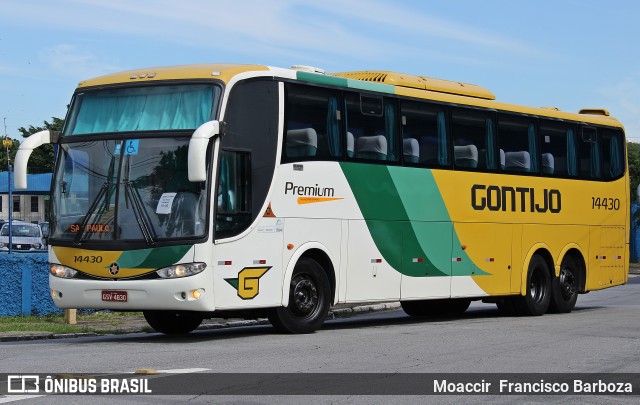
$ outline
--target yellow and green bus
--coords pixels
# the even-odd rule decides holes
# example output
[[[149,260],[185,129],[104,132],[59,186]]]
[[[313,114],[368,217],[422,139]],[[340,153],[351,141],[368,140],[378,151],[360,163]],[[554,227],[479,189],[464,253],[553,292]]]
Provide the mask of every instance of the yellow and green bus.
[[[57,307],[142,311],[152,328],[164,333],[188,333],[206,317],[266,316],[278,330],[290,333],[310,333],[322,326],[331,304],[398,301],[410,316],[427,316],[463,313],[474,299],[496,304],[504,314],[541,315],[547,312],[571,312],[579,294],[626,283],[628,266],[629,183],[623,126],[604,109],[586,109],[574,114],[547,107],[533,108],[499,102],[489,90],[474,85],[383,71],[365,71],[328,74],[317,68],[298,66],[287,69],[256,65],[211,64],[133,70],[82,81],[76,89],[61,133],[40,131],[22,143],[16,159],[16,187],[26,187],[27,162],[32,149],[46,143],[56,143],[58,153],[52,184],[49,249],[51,295]]]

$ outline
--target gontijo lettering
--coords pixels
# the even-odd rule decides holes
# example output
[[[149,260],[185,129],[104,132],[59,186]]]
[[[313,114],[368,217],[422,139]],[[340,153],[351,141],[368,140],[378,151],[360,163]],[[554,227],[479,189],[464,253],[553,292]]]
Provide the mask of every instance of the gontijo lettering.
[[[537,192],[534,188],[503,186],[474,184],[471,189],[471,204],[474,210],[504,211],[517,212],[559,213],[561,210],[561,194],[559,190],[555,189],[543,189]]]

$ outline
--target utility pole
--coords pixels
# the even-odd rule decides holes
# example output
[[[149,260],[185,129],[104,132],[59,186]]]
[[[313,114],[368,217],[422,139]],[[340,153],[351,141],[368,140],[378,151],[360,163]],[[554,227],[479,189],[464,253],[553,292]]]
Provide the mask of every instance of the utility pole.
[[[4,124],[5,138],[3,141],[3,146],[5,146],[7,154],[8,173],[8,180],[7,184],[8,188],[8,228],[9,232],[8,247],[8,253],[11,254],[12,252],[12,229],[13,231],[12,222],[12,207],[13,199],[12,194],[11,175],[10,150],[13,141],[9,139],[7,133],[6,117],[4,117]]]

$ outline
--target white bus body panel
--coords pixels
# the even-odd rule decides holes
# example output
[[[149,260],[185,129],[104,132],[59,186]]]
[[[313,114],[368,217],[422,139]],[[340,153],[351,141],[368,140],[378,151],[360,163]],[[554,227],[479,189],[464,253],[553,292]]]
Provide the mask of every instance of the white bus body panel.
[[[131,280],[126,281],[65,279],[49,275],[49,281],[50,289],[54,291],[54,303],[60,308],[130,310],[174,310],[197,311],[211,311],[215,309],[214,301],[212,272],[206,270],[199,274],[189,277],[175,279]],[[119,291],[126,291],[128,296],[127,302],[108,302],[102,301],[102,294],[104,290]],[[203,290],[201,297],[197,300],[191,298],[189,292],[196,289]],[[181,297],[184,292],[187,298]]]

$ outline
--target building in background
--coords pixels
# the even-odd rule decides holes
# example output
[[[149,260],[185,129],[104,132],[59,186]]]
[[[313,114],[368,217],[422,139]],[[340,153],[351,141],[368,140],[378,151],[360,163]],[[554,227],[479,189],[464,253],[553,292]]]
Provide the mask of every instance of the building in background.
[[[12,219],[17,220],[34,223],[48,222],[49,201],[52,173],[44,173],[42,174],[28,174],[28,189],[24,190],[16,190],[14,184],[13,177],[11,182],[13,203],[12,208],[13,212]],[[7,172],[4,171],[0,173],[0,221],[7,221],[9,216],[9,206],[8,177]]]

